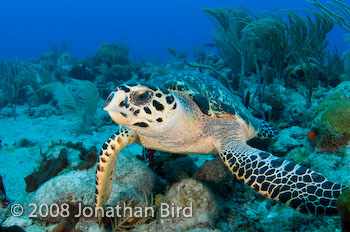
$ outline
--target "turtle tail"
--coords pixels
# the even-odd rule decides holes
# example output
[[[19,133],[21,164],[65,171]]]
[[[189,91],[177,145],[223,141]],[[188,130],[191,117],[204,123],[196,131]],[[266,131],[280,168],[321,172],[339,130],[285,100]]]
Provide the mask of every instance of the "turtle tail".
[[[238,180],[242,181],[259,193],[264,196],[281,202],[303,213],[317,214],[322,215],[333,215],[337,214],[336,202],[338,198],[347,187],[330,181],[320,174],[307,168],[260,150],[250,147],[244,143],[236,141],[232,141],[224,146],[219,152],[221,157],[225,164]]]

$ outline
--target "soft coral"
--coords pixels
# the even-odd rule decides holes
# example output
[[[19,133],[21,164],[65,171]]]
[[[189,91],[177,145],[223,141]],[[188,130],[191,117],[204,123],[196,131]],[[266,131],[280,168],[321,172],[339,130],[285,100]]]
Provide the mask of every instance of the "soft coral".
[[[8,206],[9,200],[7,198],[5,188],[3,182],[1,174],[0,177],[0,191],[3,195],[2,199],[1,200],[2,207],[5,208]]]

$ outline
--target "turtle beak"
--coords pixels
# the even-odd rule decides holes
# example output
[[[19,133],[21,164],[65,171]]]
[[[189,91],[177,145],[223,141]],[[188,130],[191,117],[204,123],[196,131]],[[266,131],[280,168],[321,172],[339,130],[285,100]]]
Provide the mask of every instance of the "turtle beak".
[[[119,124],[122,125],[128,124],[128,114],[129,114],[126,110],[119,107],[119,105],[127,96],[121,91],[113,91],[108,97],[106,101],[105,105],[103,109],[108,112],[110,116],[113,120],[114,121]]]
[[[108,107],[113,99],[115,94],[115,91],[111,92],[107,99],[103,109],[107,111],[108,111]]]

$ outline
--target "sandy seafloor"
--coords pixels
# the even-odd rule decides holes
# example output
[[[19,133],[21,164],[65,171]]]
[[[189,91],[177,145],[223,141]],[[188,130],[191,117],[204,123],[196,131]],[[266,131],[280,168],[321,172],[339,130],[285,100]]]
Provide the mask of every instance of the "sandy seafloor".
[[[72,114],[55,114],[48,116],[31,117],[27,115],[28,110],[40,112],[44,115],[51,110],[49,105],[43,105],[35,107],[30,107],[26,105],[20,105],[17,109],[17,117],[15,121],[13,117],[8,116],[10,109],[6,107],[0,110],[0,138],[2,141],[2,146],[0,152],[1,157],[0,168],[7,195],[12,203],[23,204],[27,199],[29,195],[25,190],[26,187],[24,179],[27,175],[31,174],[38,165],[40,158],[40,148],[45,152],[52,142],[61,140],[64,142],[83,142],[85,147],[95,146],[99,149],[106,139],[118,130],[118,126],[112,122],[105,124],[97,121],[86,133],[79,134],[75,129],[78,119]],[[238,184],[234,187],[238,190],[233,197],[225,200],[223,204],[225,208],[224,220],[219,219],[213,231],[251,231],[244,226],[240,227],[243,224],[256,223],[260,227],[259,231],[341,231],[339,217],[323,217],[307,215],[303,215],[295,211],[288,207],[277,204],[271,200],[266,200],[252,190],[242,184]],[[343,175],[327,167],[330,157],[324,154],[319,154],[319,159],[324,160],[324,163],[319,165],[319,170],[315,170],[322,172],[332,180],[337,181],[336,176]],[[210,156],[190,155],[198,167],[207,160],[213,158]],[[51,229],[55,226],[42,227],[34,224],[25,229],[28,231],[46,231]],[[141,154],[142,148],[135,144],[126,148],[129,154]],[[104,100],[101,100],[96,118],[100,118],[108,117],[108,114],[102,110]],[[16,147],[21,139],[27,139],[33,143],[31,147]],[[350,154],[350,149],[346,148],[344,153],[346,157],[342,160],[349,160]],[[91,229],[85,231],[97,231],[95,226]]]
[[[1,131],[0,137],[2,141],[1,157],[0,168],[6,191],[8,198],[17,203],[23,202],[27,196],[25,189],[25,183],[24,179],[27,175],[31,174],[38,165],[40,158],[40,147],[43,152],[47,151],[53,141],[57,143],[60,139],[63,143],[70,141],[74,143],[78,142],[82,142],[85,147],[95,146],[99,149],[105,141],[113,134],[118,131],[119,126],[115,123],[99,127],[95,126],[91,126],[91,130],[89,133],[77,134],[74,129],[77,125],[78,118],[74,114],[45,116],[32,118],[25,113],[30,108],[27,106],[18,106],[16,120],[12,117],[5,116],[1,113],[8,112],[9,108],[4,108],[0,111],[0,125]],[[131,153],[140,154],[143,148],[136,144],[132,144],[125,149]],[[28,139],[34,146],[18,148],[16,145],[22,139]],[[46,105],[36,107],[31,110],[45,110]],[[98,109],[98,113],[109,115],[101,109]]]
[[[40,154],[40,149],[44,152],[48,150],[52,142],[81,142],[86,148],[94,146],[99,150],[104,142],[112,135],[118,131],[119,126],[110,120],[109,125],[95,125],[89,126],[90,130],[83,133],[79,134],[78,125],[79,118],[73,114],[61,115],[63,114],[55,114],[48,116],[32,117],[28,116],[28,110],[42,113],[46,115],[45,111],[51,111],[54,109],[49,109],[51,105],[41,105],[36,107],[32,107],[25,105],[19,105],[16,110],[17,114],[16,120],[10,116],[11,109],[7,107],[0,109],[0,130],[1,147],[0,154],[1,158],[0,167],[0,174],[2,177],[7,197],[13,204],[19,204],[24,205],[32,193],[26,193],[26,184],[24,178],[32,173],[39,165],[41,159]],[[134,154],[134,156],[142,154],[142,147],[136,144],[132,144],[123,149],[122,155],[129,155]],[[206,160],[212,159],[211,156],[194,155],[189,155],[194,158],[194,162],[199,166],[203,164]],[[44,227],[40,227],[33,224],[25,230],[28,231],[41,231],[52,230],[55,225]],[[105,100],[101,100],[99,108],[95,114],[109,119],[108,113],[102,110]],[[17,145],[22,139],[26,139],[33,144],[27,147],[18,147]],[[22,220],[18,220],[20,225]],[[6,217],[11,216],[8,213]],[[95,165],[92,169],[96,169]]]
[[[10,110],[5,107],[0,112],[0,129],[1,127],[0,138],[2,141],[0,168],[6,191],[7,197],[17,203],[23,202],[27,196],[25,189],[26,185],[24,179],[27,175],[31,174],[38,165],[40,158],[40,147],[44,153],[50,147],[51,143],[60,141],[65,142],[70,141],[74,143],[78,142],[82,142],[85,147],[96,146],[99,150],[103,143],[112,135],[118,131],[118,125],[114,123],[97,127],[92,125],[90,133],[77,134],[74,129],[77,125],[78,118],[74,114],[62,115],[53,115],[49,117],[41,117],[31,118],[26,113],[28,106],[18,106],[17,111],[17,116],[16,120],[12,117],[2,115]],[[131,144],[124,149],[130,154],[141,155],[142,151],[142,147],[136,144]],[[191,155],[198,166],[202,165],[207,160],[212,158],[209,156]],[[27,139],[34,144],[29,147],[16,147],[21,139]],[[99,108],[97,114],[103,114],[108,117],[108,113]],[[48,106],[38,106],[36,110]],[[104,100],[100,101],[103,105]]]

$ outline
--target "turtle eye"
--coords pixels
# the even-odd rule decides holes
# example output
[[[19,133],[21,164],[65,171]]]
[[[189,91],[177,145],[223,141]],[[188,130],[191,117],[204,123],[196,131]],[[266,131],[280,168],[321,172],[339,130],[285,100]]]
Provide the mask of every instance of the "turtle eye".
[[[148,91],[144,92],[146,93],[140,94],[137,98],[137,100],[141,102],[141,101],[145,101],[149,99],[151,96],[150,92]]]
[[[150,91],[146,91],[140,94],[141,93],[135,93],[135,95],[133,97],[134,103],[137,105],[141,105],[147,103],[149,100],[153,95],[154,94]]]

